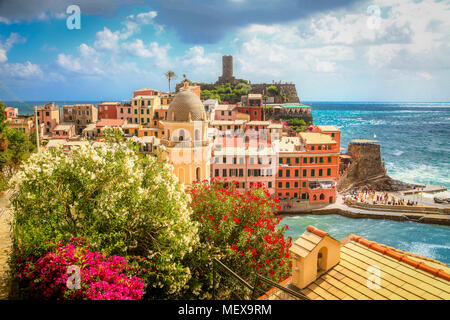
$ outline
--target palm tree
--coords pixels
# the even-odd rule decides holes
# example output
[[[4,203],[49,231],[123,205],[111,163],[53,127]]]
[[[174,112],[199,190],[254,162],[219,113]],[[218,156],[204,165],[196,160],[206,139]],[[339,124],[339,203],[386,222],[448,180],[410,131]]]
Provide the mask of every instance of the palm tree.
[[[176,72],[174,72],[170,70],[165,73],[165,77],[168,79],[169,89],[169,93],[171,92],[171,88],[170,85],[171,81],[176,79],[177,77],[175,73]]]

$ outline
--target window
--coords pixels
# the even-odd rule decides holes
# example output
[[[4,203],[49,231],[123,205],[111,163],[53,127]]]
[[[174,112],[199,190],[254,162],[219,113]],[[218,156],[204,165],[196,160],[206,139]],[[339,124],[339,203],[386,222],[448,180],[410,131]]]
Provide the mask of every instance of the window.
[[[137,114],[137,109],[134,109],[134,114]]]
[[[335,133],[333,133],[330,135],[334,138],[335,137]]]
[[[314,163],[314,158],[312,157],[308,158],[310,159],[310,163]]]
[[[307,163],[307,159],[305,156],[303,159],[303,163],[306,164]]]
[[[279,159],[279,163],[282,164],[283,164],[283,158],[280,157]]]
[[[307,170],[305,169],[303,169],[303,177],[306,177],[307,175]]]
[[[46,112],[46,116],[49,116],[49,112]]]
[[[237,164],[237,158],[235,157],[233,157],[233,164]]]
[[[147,136],[148,134],[148,132],[146,131],[144,131],[144,136]]]
[[[272,183],[270,180],[268,183],[268,188],[272,188]]]
[[[222,172],[223,174],[222,175],[223,177],[227,177],[227,170],[225,169],[224,168]]]
[[[298,164],[299,164],[299,162],[300,158],[295,158],[295,163]]]
[[[290,177],[290,170],[286,170],[286,177]]]
[[[279,170],[278,176],[281,177],[282,177],[282,170]]]
[[[224,111],[221,111],[221,115],[224,116]]]
[[[278,182],[278,188],[282,188],[282,182]]]
[[[306,182],[304,180],[302,183],[302,187],[306,187]]]
[[[239,177],[243,177],[243,169],[241,169],[243,168],[239,169]]]
[[[315,146],[311,146],[311,150],[315,150]]]
[[[294,198],[297,198],[297,193],[294,193]]]
[[[323,169],[319,169],[319,176],[323,176]]]
[[[223,157],[223,163],[226,164],[226,157]]]
[[[228,111],[228,115],[231,116],[232,114],[232,112],[230,111]]]
[[[120,113],[123,113],[123,108],[121,108],[120,111]]]
[[[239,162],[240,164],[244,164],[244,158],[242,157],[240,157]]]
[[[252,156],[250,159],[250,164],[254,164],[254,160]]]
[[[311,177],[314,177],[315,175],[315,169],[311,169]]]
[[[288,182],[286,182],[286,188],[290,188],[290,183]]]
[[[295,188],[298,188],[298,182],[295,182],[294,185]]]
[[[325,200],[323,199],[325,198],[323,193],[321,194],[320,195],[319,199],[321,200]]]
[[[323,157],[320,157],[319,159],[319,163],[323,163]]]
[[[331,168],[328,168],[327,171],[327,176],[331,176]]]
[[[288,164],[290,164],[290,158],[286,158],[287,161],[285,162]]]
[[[295,171],[295,177],[298,177],[299,175],[299,171],[297,168]]]
[[[328,163],[331,163],[332,162],[332,158],[330,155],[328,158]]]

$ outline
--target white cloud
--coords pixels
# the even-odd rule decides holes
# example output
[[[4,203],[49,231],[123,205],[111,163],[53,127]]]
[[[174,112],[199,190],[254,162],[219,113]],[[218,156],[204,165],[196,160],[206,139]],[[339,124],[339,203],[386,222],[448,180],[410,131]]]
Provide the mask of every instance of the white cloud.
[[[117,31],[113,32],[106,27],[101,31],[97,32],[96,36],[96,40],[94,43],[95,48],[100,49],[111,50],[111,51],[119,49],[118,48],[118,43],[120,39],[121,36],[119,31]]]
[[[99,56],[98,52],[93,48],[83,43],[78,47],[79,55],[78,57],[74,57],[71,55],[67,55],[63,53],[60,53],[57,58],[57,64],[65,70],[68,71],[86,75],[99,75],[104,74],[105,67]]]
[[[7,77],[25,79],[38,79],[42,78],[43,74],[41,69],[38,65],[32,64],[29,60],[24,63],[10,63],[0,66],[0,69],[4,76],[6,75]]]

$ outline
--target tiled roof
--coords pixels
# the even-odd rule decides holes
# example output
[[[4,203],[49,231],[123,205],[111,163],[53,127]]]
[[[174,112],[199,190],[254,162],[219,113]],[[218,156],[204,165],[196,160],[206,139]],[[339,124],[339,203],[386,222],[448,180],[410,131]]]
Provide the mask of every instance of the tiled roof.
[[[339,132],[340,130],[336,126],[332,125],[318,125],[317,127],[323,132]]]
[[[321,241],[323,237],[328,235],[328,234],[311,226],[307,226],[307,231],[302,234],[293,244],[291,248],[292,252],[302,257],[306,257],[317,245]]]
[[[113,127],[122,126],[125,122],[125,120],[121,119],[101,119],[103,120],[99,120],[96,124],[97,127],[106,127],[104,126]]]
[[[340,262],[335,266],[320,276],[305,288],[300,290],[292,285],[291,279],[282,284],[288,288],[297,290],[313,300],[433,300],[450,300],[450,276],[447,272],[448,268],[438,261],[406,252],[367,240],[359,236],[349,235],[342,243],[340,254]],[[368,267],[377,267],[380,271],[380,279],[379,288],[370,289],[367,284],[370,274],[368,271]],[[320,234],[327,235],[326,233],[309,226],[304,235],[314,241],[320,240]],[[276,299],[277,295],[274,291],[271,295],[260,297],[264,299]],[[300,243],[306,243],[302,234]]]
[[[336,144],[336,142],[328,135],[320,133],[308,132],[302,132],[298,135],[300,135],[302,139],[307,143],[305,144]]]

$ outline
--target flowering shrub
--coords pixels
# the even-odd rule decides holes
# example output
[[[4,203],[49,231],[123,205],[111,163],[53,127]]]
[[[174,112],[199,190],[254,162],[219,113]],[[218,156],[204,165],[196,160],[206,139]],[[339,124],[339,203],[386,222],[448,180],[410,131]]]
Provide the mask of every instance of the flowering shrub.
[[[16,249],[13,254],[12,264],[15,268],[15,278],[25,290],[30,298],[45,299],[77,299],[100,300],[136,300],[142,298],[144,287],[144,283],[142,279],[135,276],[129,277],[125,274],[131,267],[125,258],[117,256],[107,258],[98,252],[93,252],[83,239],[74,238],[65,245],[62,241],[48,246],[48,252],[41,257],[31,256],[25,257],[22,250]],[[78,266],[80,273],[80,287],[69,288],[67,281],[70,275],[67,270],[72,266]]]
[[[278,227],[282,219],[275,214],[280,208],[278,204],[279,200],[272,198],[267,190],[262,185],[258,185],[243,193],[237,191],[233,182],[228,188],[220,180],[214,179],[209,182],[205,181],[195,184],[187,189],[192,198],[193,218],[201,223],[199,234],[204,254],[202,263],[197,263],[198,267],[191,267],[194,278],[201,279],[201,284],[208,286],[203,288],[203,292],[209,292],[212,287],[212,268],[211,259],[215,257],[237,272],[244,279],[250,280],[253,274],[257,273],[277,282],[282,281],[290,275],[291,265],[289,250],[292,238],[285,239],[284,233],[287,226]],[[201,254],[197,252],[197,259],[201,259]]]
[[[24,250],[32,246],[39,247],[48,240],[69,240],[73,237],[85,236],[93,249],[106,255],[141,256],[151,261],[158,271],[145,283],[153,288],[147,291],[152,293],[154,298],[174,297],[185,287],[191,276],[190,270],[183,262],[183,257],[193,249],[198,242],[197,223],[191,220],[190,197],[184,192],[184,188],[171,172],[171,166],[159,157],[149,157],[138,154],[135,147],[120,141],[116,143],[94,143],[71,149],[66,156],[63,148],[52,150],[44,150],[31,156],[24,164],[21,169],[11,180],[12,193],[11,200],[14,216],[13,234],[15,247]]]

